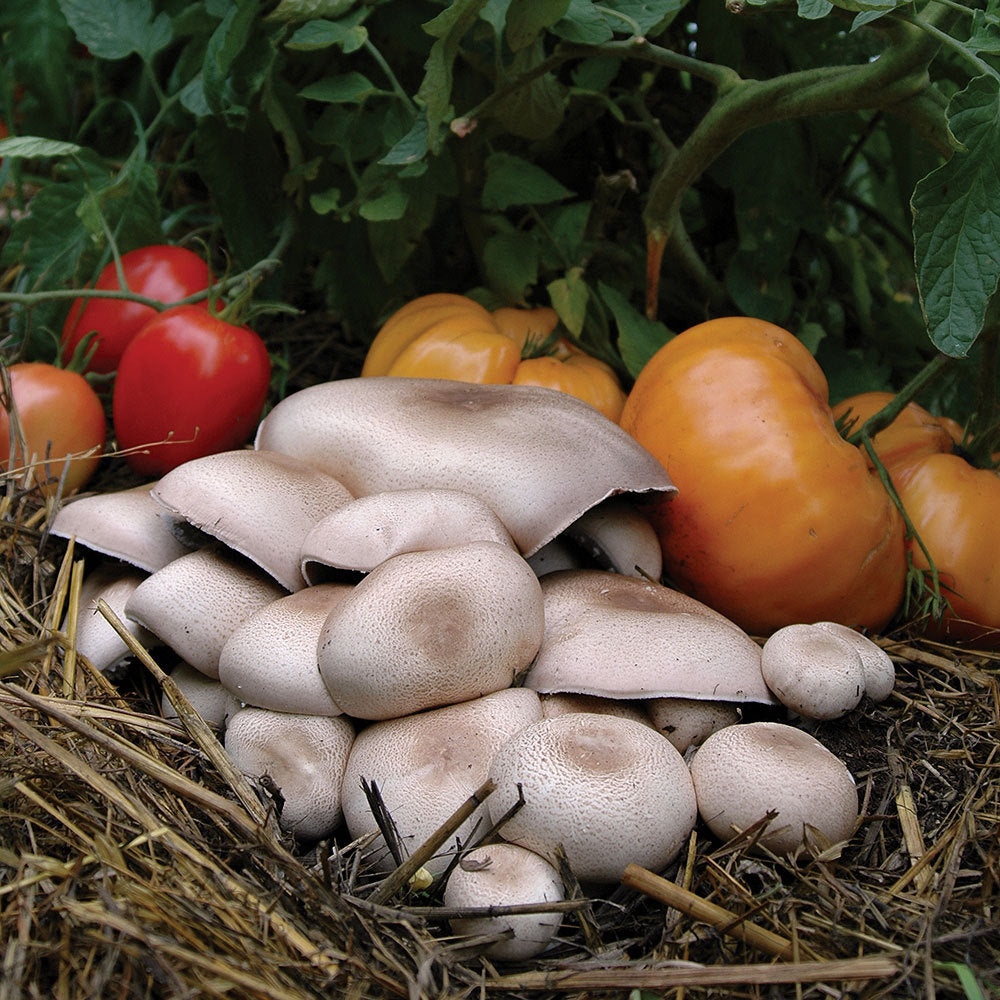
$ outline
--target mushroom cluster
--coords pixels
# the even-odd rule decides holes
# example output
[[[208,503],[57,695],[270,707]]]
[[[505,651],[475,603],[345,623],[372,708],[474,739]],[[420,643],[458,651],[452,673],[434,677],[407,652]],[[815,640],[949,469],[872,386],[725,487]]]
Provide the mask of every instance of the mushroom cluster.
[[[434,875],[454,868],[446,898],[535,903],[558,898],[557,848],[583,881],[616,881],[629,861],[659,870],[673,860],[700,814],[721,837],[784,805],[769,800],[724,808],[698,777],[725,769],[710,760],[725,733],[752,731],[740,718],[748,704],[770,712],[790,685],[767,682],[760,645],[720,613],[660,583],[659,543],[629,495],[675,490],[662,466],[618,427],[586,404],[554,390],[387,377],[334,381],[288,396],[261,422],[253,448],[194,459],[143,488],[73,500],[57,513],[52,531],[115,559],[88,578],[77,631],[79,647],[98,669],[111,670],[128,649],[93,610],[102,597],[143,642],[167,645],[180,660],[172,675],[206,719],[225,729],[225,747],[240,769],[277,790],[283,828],[307,841],[330,835],[342,822],[353,839],[378,834],[369,795],[376,789],[398,832],[398,845],[375,839],[372,854],[386,871],[430,837],[489,777],[497,789],[455,834],[464,849],[495,827],[503,841],[456,868],[443,856],[426,865]],[[829,622],[806,627],[842,652],[863,694],[887,696],[892,679],[855,632],[846,638]],[[519,944],[494,951],[494,957],[524,957],[545,947],[559,923],[549,914],[509,923]],[[850,827],[788,813],[779,849],[794,849],[807,823],[835,840]],[[512,897],[497,895],[500,870],[537,873],[543,890],[520,884]],[[787,788],[813,779],[794,761],[777,782]],[[842,779],[831,779],[854,822],[857,808]],[[784,651],[785,660],[813,655],[797,645]]]

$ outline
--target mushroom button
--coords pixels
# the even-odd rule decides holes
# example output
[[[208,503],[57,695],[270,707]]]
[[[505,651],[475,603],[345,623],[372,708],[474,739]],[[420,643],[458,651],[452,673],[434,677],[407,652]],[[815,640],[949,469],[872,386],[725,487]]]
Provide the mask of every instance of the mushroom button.
[[[883,701],[891,694],[895,681],[895,667],[890,656],[874,642],[854,629],[839,623],[823,621],[814,623],[814,627],[824,629],[842,637],[854,646],[861,658],[864,676],[865,694],[875,702]]]

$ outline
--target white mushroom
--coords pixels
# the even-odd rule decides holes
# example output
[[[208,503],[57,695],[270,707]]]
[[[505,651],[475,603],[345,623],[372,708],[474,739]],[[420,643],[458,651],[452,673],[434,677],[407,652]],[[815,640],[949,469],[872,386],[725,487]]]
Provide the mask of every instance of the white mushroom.
[[[155,634],[184,660],[211,678],[218,679],[220,654],[225,643],[236,628],[254,612],[284,596],[286,592],[262,571],[240,557],[206,548],[178,558],[145,579],[132,593],[125,606],[126,616]]]
[[[469,851],[449,877],[443,899],[444,905],[450,908],[497,907],[558,901],[564,898],[564,889],[558,871],[542,857],[517,845],[496,843]],[[452,918],[450,924],[454,933],[462,935],[507,935],[484,951],[485,956],[494,960],[527,960],[543,952],[558,931],[562,921],[562,915],[556,911],[528,914]]]
[[[478,497],[455,490],[439,489],[411,489],[384,492],[361,497],[330,513],[311,529],[301,545],[302,574],[310,583],[317,583],[322,577],[322,567],[367,572],[390,557],[408,552],[449,547],[476,541],[489,541],[514,547],[510,534],[492,509]]]
[[[591,695],[565,694],[542,694],[541,699],[543,718],[553,718],[561,715],[579,713],[606,714],[629,719],[648,726],[652,724],[645,710],[646,702],[621,700]]]
[[[249,705],[283,712],[333,716],[342,714],[340,707],[332,700],[319,672],[317,648],[323,624],[332,610],[352,592],[348,584],[325,584],[306,588],[283,597],[257,610],[235,628],[222,648],[219,659],[219,678],[223,685]]]
[[[348,755],[354,739],[354,727],[347,718],[280,713],[248,706],[232,716],[226,729],[225,748],[235,764],[244,774],[259,779],[267,778],[277,788],[283,801],[279,818],[282,828],[302,839],[316,839],[332,833],[341,820],[341,788]]]
[[[179,662],[170,673],[170,677],[205,722],[223,730],[229,719],[243,707],[238,697],[228,690],[218,681],[210,678],[200,671],[183,662]],[[178,719],[177,711],[165,693],[161,697],[161,714],[168,719]]]
[[[333,700],[348,714],[363,719],[387,719],[427,708],[466,700],[510,686],[516,675],[530,663],[538,648],[544,627],[542,599],[538,580],[515,549],[493,542],[477,542],[455,547],[403,554],[381,563],[332,610],[323,627],[318,646],[319,669]]]
[[[565,529],[563,535],[587,555],[589,565],[651,580],[659,580],[662,572],[662,552],[658,536],[649,521],[637,511],[631,499],[624,496],[615,496],[590,509]]]
[[[354,499],[348,489],[334,478],[297,459],[281,454],[243,449],[209,455],[186,462],[165,474],[152,491],[153,498],[175,517],[188,522],[260,565],[290,592],[306,586],[300,570],[299,548],[311,528],[327,514]]]
[[[493,754],[521,729],[542,719],[538,695],[523,688],[509,688],[470,701],[371,724],[359,732],[349,759],[343,786],[344,817],[351,836],[357,838],[377,829],[361,780],[375,783],[398,831],[405,852],[413,852],[485,782]],[[462,843],[485,832],[488,825],[485,806],[478,807],[455,835]],[[448,857],[432,859],[425,867],[436,873],[446,868]],[[384,869],[393,867],[392,858],[383,854],[376,863]]]
[[[824,720],[839,718],[858,705],[865,691],[865,677],[863,664],[857,648],[840,634],[808,624],[792,624],[777,630],[764,643],[761,659],[761,668],[765,682],[781,703],[794,712],[807,718]]]
[[[700,814],[713,833],[722,840],[728,840],[736,830],[745,830],[773,810],[778,814],[760,837],[759,844],[778,854],[793,852],[803,843],[807,826],[815,829],[830,843],[842,842],[851,835],[859,813],[856,784],[844,763],[812,736],[795,727],[777,723],[759,722],[727,727],[710,736],[695,753],[691,768]]]
[[[494,824],[517,802],[520,787],[525,803],[500,829],[500,835],[553,861],[556,848],[562,844],[571,868],[581,881],[616,882],[630,861],[658,872],[674,858],[695,824],[696,812],[695,795],[688,769],[674,747],[648,725],[607,715],[572,714],[544,720],[521,731],[496,753],[489,772],[497,787],[487,802],[491,820]]]
[[[593,506],[614,493],[676,490],[662,466],[627,434],[588,404],[556,390],[525,386],[472,384],[438,379],[371,377],[330,381],[290,395],[276,405],[259,426],[255,447],[296,456],[342,481],[355,496],[414,487],[445,487],[477,495],[494,509],[524,554],[530,555]]]
[[[692,747],[700,745],[711,734],[727,726],[733,725],[740,721],[740,707],[733,703],[700,699],[676,698],[658,698],[649,700],[647,711],[652,724],[682,754]]]
[[[891,658],[880,646],[856,630],[840,623],[823,621],[814,623],[814,627],[825,629],[844,638],[854,646],[861,658],[864,676],[865,694],[875,702],[884,701],[891,693],[895,683],[895,667]]]

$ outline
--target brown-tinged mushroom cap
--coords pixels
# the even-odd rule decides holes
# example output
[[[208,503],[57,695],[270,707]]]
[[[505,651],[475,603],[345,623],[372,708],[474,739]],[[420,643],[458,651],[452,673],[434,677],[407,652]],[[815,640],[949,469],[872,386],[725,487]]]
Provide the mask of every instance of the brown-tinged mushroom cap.
[[[538,695],[523,688],[509,688],[470,701],[371,724],[359,732],[348,761],[342,792],[344,817],[351,836],[357,838],[377,829],[361,780],[375,783],[400,835],[405,852],[413,852],[487,779],[490,761],[495,752],[520,730],[542,718]],[[455,834],[463,843],[486,832],[486,806],[480,806]],[[447,867],[448,857],[434,858],[425,866],[434,873]],[[393,859],[385,854],[377,862],[383,870],[393,867]]]
[[[334,478],[291,456],[247,449],[219,453],[191,460],[166,473],[152,491],[152,496],[175,517],[188,522],[257,563],[291,592],[306,586],[300,570],[299,548],[311,528],[327,514],[354,499],[348,489]]]
[[[808,624],[792,624],[777,630],[765,641],[761,658],[762,675],[769,688],[787,708],[807,718],[828,720],[841,717],[858,705],[864,693],[865,679],[863,664],[857,648],[840,634]]]
[[[330,612],[321,632],[318,655],[320,672],[333,700],[348,714],[363,719],[385,719],[409,714],[427,708],[468,700],[510,686],[515,676],[529,664],[538,649],[544,626],[542,596],[538,581],[524,559],[512,548],[493,542],[476,542],[463,545],[395,556],[377,566]]]
[[[621,700],[598,696],[562,693],[564,694],[541,694],[542,713],[544,718],[553,718],[560,715],[581,713],[606,714],[629,719],[645,725],[653,725],[646,711],[646,702],[634,700]]]
[[[492,509],[478,497],[455,490],[419,488],[378,493],[361,497],[328,514],[309,531],[301,547],[302,573],[309,582],[316,583],[321,578],[323,566],[366,572],[390,557],[408,552],[448,547],[475,541],[489,541],[514,547],[510,534]]]
[[[184,660],[213,679],[217,679],[221,651],[232,632],[254,612],[283,596],[287,593],[257,567],[240,557],[230,553],[206,548],[180,557],[151,575],[138,586],[129,598],[125,607],[126,617],[148,628]]]
[[[625,432],[586,403],[559,391],[531,386],[481,385],[434,379],[371,377],[334,381],[304,389],[285,398],[265,418],[258,429],[256,447],[293,455],[337,477],[357,496],[411,487],[445,487],[477,495],[495,510],[524,554],[530,555],[596,503],[617,492],[675,491],[663,467]]]
[[[767,721],[726,727],[710,736],[695,753],[691,768],[700,814],[717,838],[727,841],[737,829],[743,831],[772,811],[777,812],[758,842],[769,850],[781,854],[793,851],[804,841],[806,825],[816,829],[832,844],[849,838],[858,817],[857,787],[845,764],[812,736],[792,726]]]
[[[731,621],[694,599],[656,583],[601,570],[572,570],[545,575],[540,581],[545,603],[545,630],[542,645],[524,684],[543,693],[571,692],[617,698],[681,697],[738,702],[774,702],[760,672],[760,647]]]
[[[327,615],[353,590],[348,584],[325,584],[306,588],[281,598],[254,612],[234,630],[222,648],[219,661],[219,678],[223,685],[249,705],[283,712],[333,716],[342,714],[341,710],[331,698],[319,672],[317,653],[318,640]]]
[[[279,821],[282,828],[302,839],[318,839],[332,832],[341,820],[341,790],[345,767],[354,738],[354,726],[343,716],[335,717],[280,713],[248,706],[232,716],[226,729],[224,746],[235,765],[246,775],[260,779],[266,776],[277,787],[283,801]]]
[[[163,509],[151,496],[150,489],[156,483],[115,492],[85,496],[70,501],[56,513],[50,530],[52,534],[65,538],[75,536],[77,543],[95,551],[121,560],[151,573],[190,551],[173,533],[169,520],[163,517]]]
[[[218,681],[210,678],[200,671],[183,662],[179,662],[170,673],[170,677],[206,723],[222,730],[230,719],[243,707],[239,698],[227,689]],[[161,696],[161,714],[168,719],[178,719],[178,713],[164,692]]]
[[[699,745],[711,734],[727,726],[740,722],[740,710],[737,704],[720,701],[680,698],[657,698],[649,701],[647,709],[652,725],[667,738],[676,749],[683,754],[691,747]]]
[[[558,870],[538,854],[514,844],[494,843],[469,851],[449,877],[443,898],[444,906],[451,908],[498,907],[563,900],[565,892]],[[537,956],[545,950],[561,925],[562,915],[557,912],[528,914],[451,918],[451,930],[457,934],[474,936],[498,934],[507,935],[486,949],[484,955],[494,960],[521,961]]]
[[[895,683],[895,667],[891,658],[883,649],[870,639],[854,629],[837,622],[814,622],[815,627],[828,630],[850,642],[858,652],[862,662],[865,686],[865,694],[875,702],[884,701],[891,693]]]
[[[678,751],[651,727],[630,720],[607,715],[571,714],[541,721],[522,730],[496,753],[489,772],[497,787],[487,801],[491,821],[495,823],[517,802],[520,785],[525,803],[501,828],[500,836],[553,860],[557,846],[562,845],[571,868],[581,881],[617,882],[630,861],[658,872],[674,858],[695,824],[696,812],[695,795],[688,769]]]

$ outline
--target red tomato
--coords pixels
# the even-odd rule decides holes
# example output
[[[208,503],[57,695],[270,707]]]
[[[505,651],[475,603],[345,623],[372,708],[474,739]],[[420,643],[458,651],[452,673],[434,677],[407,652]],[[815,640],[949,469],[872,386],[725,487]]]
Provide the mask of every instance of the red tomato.
[[[120,449],[141,449],[125,456],[134,470],[144,475],[160,475],[191,459],[242,446],[253,434],[267,395],[271,363],[263,340],[249,328],[231,324],[196,306],[188,305],[165,310],[139,331],[122,355],[115,381],[112,407],[115,432]]]
[[[68,361],[80,340],[90,331],[97,331],[97,347],[87,369],[102,373],[114,372],[126,346],[145,324],[158,315],[155,309],[133,301],[116,299],[92,298],[75,300],[62,329],[63,359]],[[166,303],[174,302],[207,288],[210,283],[210,271],[205,261],[190,250],[168,245],[153,245],[128,252],[121,257],[121,264],[129,291]],[[113,261],[102,270],[95,285],[97,289],[112,290],[121,288]],[[206,302],[199,304],[199,308],[208,308]]]
[[[106,420],[100,399],[85,378],[77,373],[42,363],[20,363],[10,366],[9,371],[13,400],[26,443],[26,454],[17,445],[13,457],[13,469],[35,463],[34,481],[43,483],[42,490],[45,495],[54,495],[65,465],[69,462],[64,485],[64,495],[76,492],[90,479],[97,467],[105,440]],[[0,471],[6,471],[10,464],[10,419],[6,406],[0,409]]]

